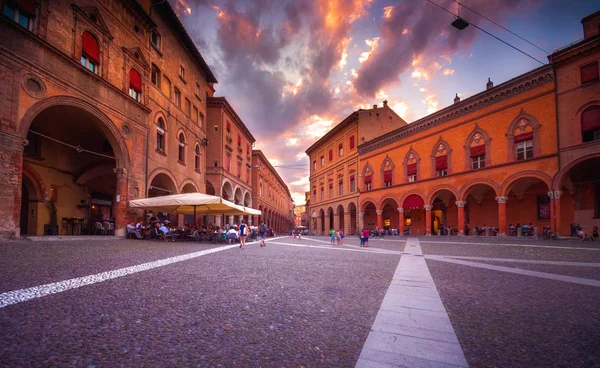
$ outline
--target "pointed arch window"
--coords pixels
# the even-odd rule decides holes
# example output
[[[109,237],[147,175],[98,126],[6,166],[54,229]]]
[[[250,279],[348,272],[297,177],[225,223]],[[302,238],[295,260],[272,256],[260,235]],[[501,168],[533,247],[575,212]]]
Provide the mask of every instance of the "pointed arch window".
[[[595,105],[585,109],[581,115],[582,143],[589,142],[600,140],[600,106]]]
[[[89,32],[85,31],[82,35],[82,47],[81,64],[86,68],[97,75],[99,71],[100,57],[100,49],[99,44],[95,36],[94,36]]]
[[[406,176],[406,181],[410,183],[411,182],[416,182],[417,180],[418,168],[418,159],[417,155],[413,152],[409,152],[409,153],[406,158],[405,162]]]
[[[365,191],[369,191],[372,190],[372,171],[368,165],[365,169],[363,177],[364,177],[364,189]]]
[[[519,161],[531,159],[540,155],[541,154],[540,143],[540,125],[534,117],[528,114],[521,112],[517,118],[510,124],[507,134],[508,152],[508,161]],[[489,159],[485,163],[489,163]]]
[[[387,158],[383,161],[381,172],[382,170],[383,186],[386,187],[391,187],[393,183],[393,169],[394,167],[392,161],[388,158]]]
[[[486,149],[485,142],[483,137],[480,133],[476,133],[471,140],[469,147],[470,147],[470,156],[472,165],[472,169],[480,169],[485,167],[485,161]]]
[[[141,102],[142,88],[142,79],[139,73],[134,69],[130,69],[130,78],[129,95],[134,99],[139,102]]]
[[[194,154],[194,167],[196,171],[200,171],[200,148],[198,144],[195,145]]]
[[[165,146],[164,141],[165,143],[165,126],[164,121],[161,116],[160,118],[159,116],[157,123],[157,148],[156,146],[157,151],[163,152],[164,153]]]
[[[184,163],[185,161],[185,137],[183,133],[184,132],[181,132],[178,137],[178,160],[179,162]]]
[[[448,175],[448,151],[444,143],[439,143],[435,149],[434,158],[434,162],[436,177],[440,177]]]

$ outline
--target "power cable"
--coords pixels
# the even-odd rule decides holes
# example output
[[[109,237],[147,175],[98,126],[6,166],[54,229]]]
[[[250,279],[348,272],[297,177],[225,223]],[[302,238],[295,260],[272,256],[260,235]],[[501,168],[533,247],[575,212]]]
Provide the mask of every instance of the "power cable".
[[[83,152],[88,153],[99,156],[115,160],[116,159],[115,157],[96,152],[88,150],[83,148],[79,145],[75,146],[65,142],[56,139],[35,131],[31,130],[29,130],[29,132],[45,138],[58,143],[69,147],[74,149],[79,153]]]

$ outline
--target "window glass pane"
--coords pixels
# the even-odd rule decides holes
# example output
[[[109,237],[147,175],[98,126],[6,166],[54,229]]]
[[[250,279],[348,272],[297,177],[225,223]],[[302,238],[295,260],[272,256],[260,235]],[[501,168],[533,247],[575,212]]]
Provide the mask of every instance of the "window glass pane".
[[[83,55],[82,54],[81,61],[81,65],[85,67],[86,65],[86,61],[87,63],[86,57]]]
[[[95,72],[95,64],[90,61],[88,63],[88,69],[93,72]]]
[[[15,11],[14,8],[12,8],[7,4],[4,5],[3,13],[4,15],[12,20],[14,20],[15,15]]]
[[[28,15],[20,12],[18,22],[21,26],[27,29],[29,29],[29,25],[30,19]]]

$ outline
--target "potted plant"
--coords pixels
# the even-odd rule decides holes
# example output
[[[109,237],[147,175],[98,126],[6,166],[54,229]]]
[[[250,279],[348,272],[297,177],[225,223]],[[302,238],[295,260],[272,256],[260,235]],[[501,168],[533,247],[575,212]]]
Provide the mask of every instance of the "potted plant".
[[[58,230],[57,209],[55,204],[51,199],[49,202],[48,200],[48,204],[50,215],[49,224],[46,225],[46,232],[45,230],[46,235],[58,235]]]

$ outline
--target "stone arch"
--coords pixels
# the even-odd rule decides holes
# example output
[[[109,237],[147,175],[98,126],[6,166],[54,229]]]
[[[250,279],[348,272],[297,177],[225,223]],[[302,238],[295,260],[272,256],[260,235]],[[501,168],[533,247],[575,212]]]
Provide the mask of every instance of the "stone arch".
[[[220,193],[222,198],[232,202],[234,197],[233,187],[230,181],[226,179],[224,179],[222,184],[221,187],[221,193]]]
[[[425,203],[431,204],[436,197],[436,195],[440,192],[445,190],[448,191],[453,194],[457,201],[460,197],[461,192],[457,190],[453,187],[449,185],[438,185],[430,190],[429,195],[428,193],[427,202]]]
[[[216,190],[215,186],[208,180],[206,180],[206,194],[216,196],[218,196]]]
[[[152,182],[157,175],[162,174],[163,174],[169,177],[175,186],[176,191],[178,187],[177,184],[177,180],[176,180],[174,175],[169,169],[165,168],[157,168],[152,171],[148,177],[148,183],[153,183]],[[147,189],[148,192],[149,190],[150,184],[149,185]],[[177,194],[175,193],[170,193],[173,194]]]
[[[244,200],[242,191],[240,187],[236,185],[234,192],[234,203],[242,205]]]
[[[507,145],[508,161],[515,161],[516,157],[515,146],[514,142],[515,132],[522,133],[531,130],[533,137],[533,157],[537,157],[541,155],[541,136],[540,129],[541,125],[535,117],[527,113],[522,109],[509,126],[506,134],[507,138]]]
[[[400,204],[400,200],[396,195],[392,194],[386,194],[381,198],[377,204],[377,209],[381,210],[384,208],[383,207],[387,201],[392,200],[396,203],[396,208],[400,207],[399,204]]]
[[[444,151],[447,158],[446,163],[447,168],[446,171],[448,175],[452,173],[452,150],[449,143],[440,136],[433,148],[430,156],[431,160],[431,177],[437,177],[437,167],[436,163],[437,157],[443,156]]]
[[[22,174],[30,180],[34,187],[37,195],[37,200],[45,200],[47,197],[47,190],[42,178],[27,162],[23,162],[22,170]]]
[[[548,175],[542,172],[534,171],[524,171],[515,174],[511,176],[504,180],[504,181],[500,187],[500,192],[502,196],[507,196],[512,184],[521,179],[528,178],[536,178],[540,180],[546,184],[550,191],[552,187],[552,178]]]
[[[252,207],[252,198],[249,192],[247,191],[245,191],[243,195],[244,202],[243,200],[243,202],[244,206],[248,207]]]
[[[578,158],[572,161],[567,164],[558,172],[554,176],[552,183],[552,189],[558,191],[559,189],[560,191],[566,177],[568,177],[569,172],[576,166],[586,161],[591,159],[600,158],[600,153],[591,153]]]
[[[155,197],[159,196],[177,194],[178,188],[177,183],[174,178],[172,174],[166,170],[162,169],[156,169],[153,173],[148,179],[149,185],[147,189],[147,197]]]
[[[472,142],[477,140],[482,139],[485,146],[485,166],[491,166],[491,138],[489,134],[476,123],[474,128],[467,138],[464,145],[465,151],[465,160],[466,170],[472,170],[470,156],[471,158],[471,150],[470,152]]]
[[[102,124],[98,126],[112,146],[116,161],[116,167],[129,170],[130,164],[129,152],[125,140],[121,134],[119,129],[107,115],[95,105],[75,97],[60,95],[46,98],[36,103],[28,109],[21,120],[17,133],[21,138],[26,139],[28,132],[33,121],[40,113],[48,108],[55,106],[69,106],[79,108],[93,115]]]
[[[487,185],[495,191],[495,195],[497,196],[501,193],[500,191],[500,187],[497,183],[490,179],[485,179],[481,178],[479,179],[475,179],[468,182],[462,186],[459,192],[460,194],[460,200],[464,201],[469,193],[469,189],[470,189],[476,185],[481,184]]]
[[[408,165],[412,164],[416,164],[416,181],[420,180],[421,175],[420,164],[421,159],[417,152],[410,146],[409,150],[406,154],[403,161],[403,173],[404,181],[408,183],[409,182],[408,171]]]
[[[426,205],[428,197],[427,199],[427,197],[426,194],[419,190],[412,190],[403,194],[402,198],[401,196],[399,203],[401,208],[403,206],[404,202],[409,196],[414,195],[421,197],[421,198]]]
[[[199,192],[199,191],[193,179],[187,178],[189,179],[185,179],[181,184],[179,189],[179,193],[195,193]],[[189,190],[190,189],[189,185],[190,186],[194,189],[193,190],[192,192],[187,192],[189,191],[184,192],[184,188],[187,186],[189,187],[185,190]]]
[[[391,185],[395,185],[395,174],[394,176],[395,170],[395,166],[392,159],[386,154],[386,156],[381,165],[380,171],[381,179],[381,187],[386,187],[385,180],[385,172],[388,171],[391,173]]]
[[[378,201],[371,197],[369,197],[362,200],[361,201],[361,208],[360,206],[361,212],[364,212],[364,209],[368,203],[369,203],[373,204],[377,209],[377,205]]]

